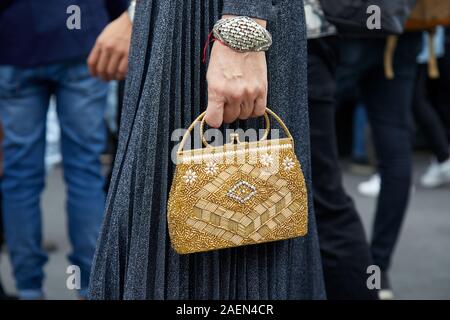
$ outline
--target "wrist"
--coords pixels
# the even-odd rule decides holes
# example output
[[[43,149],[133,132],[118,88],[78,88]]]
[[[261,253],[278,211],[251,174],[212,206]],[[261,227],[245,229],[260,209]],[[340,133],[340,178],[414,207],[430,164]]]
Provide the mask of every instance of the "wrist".
[[[124,26],[128,26],[132,27],[132,21],[130,17],[128,12],[124,12],[117,20],[119,22]]]

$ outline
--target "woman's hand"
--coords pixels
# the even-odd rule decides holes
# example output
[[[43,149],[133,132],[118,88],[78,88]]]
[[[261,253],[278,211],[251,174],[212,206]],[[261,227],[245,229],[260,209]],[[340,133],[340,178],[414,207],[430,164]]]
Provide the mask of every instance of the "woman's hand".
[[[215,42],[212,48],[210,60],[207,74],[208,90],[208,104],[206,112],[205,120],[208,125],[215,128],[220,127],[223,122],[230,123],[238,119],[246,119],[263,115],[266,109],[268,85],[267,76],[267,68],[265,52],[259,52],[239,53],[222,44]],[[265,27],[265,21],[256,21]]]

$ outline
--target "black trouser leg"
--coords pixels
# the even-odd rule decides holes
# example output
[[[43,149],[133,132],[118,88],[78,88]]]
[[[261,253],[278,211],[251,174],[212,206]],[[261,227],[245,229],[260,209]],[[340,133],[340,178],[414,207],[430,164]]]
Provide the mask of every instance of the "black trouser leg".
[[[442,121],[444,125],[448,138],[450,139],[450,39],[448,39],[445,49],[446,53],[443,58],[439,59],[440,78],[436,80],[437,84],[436,103],[436,107]],[[446,31],[447,37],[450,37],[450,28],[447,28]]]
[[[443,162],[449,159],[450,155],[448,140],[444,127],[439,116],[430,102],[428,98],[427,86],[428,74],[427,65],[419,65],[416,80],[413,103],[413,111],[416,121],[422,130],[434,154],[439,162]]]
[[[372,264],[369,248],[361,221],[352,201],[344,191],[338,157],[335,128],[335,103],[334,98],[336,89],[335,74],[337,55],[337,39],[331,37],[308,41],[309,112],[310,118],[312,170],[314,201],[325,282],[328,299],[377,299],[377,291],[369,290],[366,283],[368,276],[366,272],[368,266]]]
[[[395,78],[391,80],[386,79],[381,62],[368,72],[365,75],[361,82],[363,100],[366,106],[371,127],[376,152],[378,160],[378,167],[381,178],[381,186],[377,204],[372,237],[371,250],[374,263],[384,271],[388,271],[396,244],[398,240],[406,212],[411,188],[412,170],[411,125],[410,121],[412,100],[417,68],[416,59],[422,44],[422,33],[407,33],[399,37],[398,45],[395,52],[394,62]],[[378,42],[378,51],[383,52],[385,44],[384,42]],[[366,46],[362,42],[360,46]]]

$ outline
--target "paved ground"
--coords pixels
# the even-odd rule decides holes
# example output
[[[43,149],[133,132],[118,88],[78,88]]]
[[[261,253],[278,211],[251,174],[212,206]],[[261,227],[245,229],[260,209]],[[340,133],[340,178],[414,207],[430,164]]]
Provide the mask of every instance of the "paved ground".
[[[408,213],[394,257],[391,273],[391,280],[397,299],[450,299],[450,187],[433,190],[422,189],[418,184],[419,173],[423,172],[428,164],[428,157],[418,155],[415,162],[415,176],[416,188],[411,200]],[[370,238],[371,226],[375,204],[375,199],[366,198],[356,193],[356,185],[365,178],[363,177],[345,173],[345,186],[354,199],[362,217]]]
[[[450,299],[450,188],[434,190],[425,190],[418,187],[412,199],[408,215],[396,253],[393,263],[391,278],[398,299]],[[74,299],[75,295],[65,287],[66,277],[65,271],[68,265],[66,258],[70,248],[66,234],[66,221],[64,213],[64,187],[61,176],[61,171],[57,169],[49,175],[47,187],[43,203],[44,212],[45,239],[57,244],[59,248],[56,252],[51,254],[46,268],[47,278],[45,287],[49,299]],[[354,198],[363,218],[366,227],[369,232],[373,215],[375,200],[358,196],[355,189],[357,184],[366,177],[345,173],[345,184],[349,192]],[[3,252],[0,262],[0,272],[6,288],[9,292],[14,292],[14,285],[11,275],[11,271],[7,255]],[[423,172],[426,162],[425,157],[418,155],[416,159],[416,173]]]

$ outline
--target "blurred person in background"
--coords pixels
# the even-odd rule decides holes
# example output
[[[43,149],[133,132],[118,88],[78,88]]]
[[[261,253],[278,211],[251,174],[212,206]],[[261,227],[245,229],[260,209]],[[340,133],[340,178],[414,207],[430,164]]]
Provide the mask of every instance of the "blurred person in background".
[[[5,239],[4,238],[3,213],[3,199],[1,187],[1,183],[3,175],[3,151],[1,146],[3,139],[3,130],[1,127],[1,121],[0,124],[0,255],[5,244],[4,243]],[[16,297],[7,294],[4,290],[2,283],[0,278],[0,300],[7,300],[16,299]],[[1,15],[4,9],[9,6],[12,0],[5,0],[0,3],[0,18],[1,20]]]
[[[393,60],[393,67],[395,71],[395,77],[390,80],[386,78],[383,59],[387,42],[386,38],[345,37],[341,39],[340,46],[341,63],[338,68],[338,83],[341,91],[360,89],[362,101],[366,107],[378,162],[378,169],[381,179],[381,185],[378,199],[371,243],[371,251],[374,262],[382,271],[380,298],[389,299],[393,297],[387,273],[390,266],[392,254],[398,238],[409,200],[412,176],[411,129],[409,120],[411,111],[414,83],[416,75],[416,59],[422,44],[422,37],[420,32],[406,33],[399,37]]]
[[[2,193],[0,188],[0,255],[3,248],[4,240],[4,231],[2,217],[3,216],[2,211]],[[3,141],[3,131],[0,124],[0,187],[3,175],[3,154],[1,146],[1,142]],[[0,300],[10,300],[15,299],[15,297],[9,295],[5,292],[0,278]]]
[[[381,192],[378,201],[370,250],[373,262],[381,272],[381,288],[378,296],[382,299],[393,298],[387,274],[390,264],[392,254],[408,204],[412,170],[410,116],[410,112],[416,68],[416,58],[421,46],[421,32],[403,33],[404,25],[415,5],[415,0],[395,1],[379,1],[377,8],[372,16],[368,15],[367,1],[320,0],[326,17],[330,21],[337,27],[340,35],[339,42],[339,63],[337,68],[338,100],[358,93],[357,100],[365,106],[371,129],[376,153],[378,157],[378,168],[382,178]],[[373,28],[369,28],[372,19],[378,23]],[[403,34],[398,37],[391,34]],[[395,70],[395,77],[390,71]]]
[[[436,94],[433,103],[439,114],[443,124],[445,128],[448,139],[450,139],[450,27],[445,28],[445,47],[444,49],[446,54],[440,59],[438,61],[439,68],[440,72],[440,76],[437,80],[436,87]]]
[[[5,233],[19,295],[23,299],[41,299],[45,297],[42,287],[44,278],[43,267],[48,258],[42,248],[42,227],[40,207],[40,196],[44,188],[45,168],[44,163],[46,119],[50,96],[55,94],[60,125],[64,175],[68,188],[67,208],[69,234],[73,249],[69,257],[71,264],[79,266],[81,271],[81,288],[78,293],[81,298],[85,297],[96,242],[103,216],[105,196],[103,191],[104,179],[101,173],[100,156],[105,147],[106,132],[104,120],[108,84],[92,77],[89,73],[86,59],[97,37],[111,19],[126,19],[128,1],[54,0],[39,1],[27,0],[16,0],[2,6],[0,18],[0,120],[4,129],[4,175],[2,184]],[[72,19],[79,20],[79,25],[71,24]]]
[[[420,177],[420,184],[426,188],[436,188],[450,183],[450,146],[449,141],[441,115],[437,112],[437,101],[441,95],[439,91],[442,90],[442,81],[436,74],[432,80],[430,77],[430,58],[432,63],[435,64],[434,59],[438,59],[440,66],[445,58],[444,37],[444,27],[439,27],[431,32],[423,32],[423,45],[422,50],[417,58],[418,68],[416,77],[412,107],[414,117],[430,146],[434,157],[433,161],[424,174]],[[373,197],[377,197],[380,191],[381,179],[378,173],[371,177],[368,181],[363,182],[358,185],[358,191],[363,195]],[[429,43],[431,35],[433,48],[433,52],[430,56]],[[443,75],[447,74],[445,68],[441,68],[435,72],[442,71]],[[448,86],[447,82],[444,86]]]
[[[435,159],[421,178],[420,182],[423,187],[428,188],[433,188],[442,186],[450,183],[450,146],[444,125],[437,111],[430,98],[431,94],[435,93],[431,87],[438,80],[431,80],[429,76],[429,62],[433,63],[430,59],[442,58],[445,54],[444,43],[444,28],[439,27],[432,34],[431,40],[428,32],[424,32],[424,42],[422,51],[417,59],[419,66],[414,93],[413,108],[415,119],[426,138],[430,146]],[[433,41],[434,51],[430,53],[429,41]]]
[[[113,158],[113,164],[115,159],[117,151],[119,131],[121,123],[122,108],[125,88],[125,78],[128,71],[128,59],[131,42],[132,24],[134,17],[136,4],[136,0],[131,0],[127,12],[121,15],[120,17],[109,24],[98,37],[92,50],[88,58],[88,64],[91,75],[102,79],[115,80],[119,80],[115,86],[117,90],[117,95],[114,99],[110,94],[110,100],[116,100],[112,103],[117,106],[116,113],[113,117],[116,123],[110,126],[112,136]],[[112,175],[113,167],[111,166],[107,175],[104,191],[108,192]]]
[[[377,299],[377,290],[370,290],[367,285],[367,268],[373,264],[363,225],[352,200],[346,193],[343,187],[342,176],[339,162],[336,137],[335,119],[336,69],[339,57],[339,41],[336,28],[327,21],[318,0],[305,0],[305,7],[308,36],[308,96],[310,127],[313,194],[314,202],[327,298],[332,300],[341,299],[351,299],[372,300]]]

